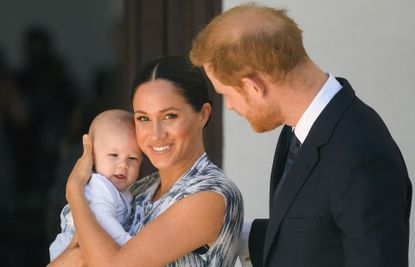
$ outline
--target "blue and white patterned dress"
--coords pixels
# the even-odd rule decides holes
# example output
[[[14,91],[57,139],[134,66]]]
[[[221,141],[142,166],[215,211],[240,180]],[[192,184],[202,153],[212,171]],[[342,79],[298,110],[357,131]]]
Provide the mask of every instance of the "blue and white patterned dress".
[[[153,202],[152,198],[158,187],[160,182],[159,174],[157,172],[143,178],[136,182],[131,189],[132,193],[135,198],[136,211],[129,232],[131,236],[135,234],[174,204],[185,197],[196,193],[209,191],[221,194],[224,198],[226,203],[226,207],[223,225],[218,237],[214,244],[203,254],[192,252],[167,265],[170,267],[182,267],[186,266],[197,267],[227,267],[234,266],[237,256],[239,236],[242,228],[243,220],[243,201],[240,191],[232,181],[226,177],[222,171],[208,159],[205,152],[194,164],[188,171],[179,178],[169,191],[164,194],[161,198]]]

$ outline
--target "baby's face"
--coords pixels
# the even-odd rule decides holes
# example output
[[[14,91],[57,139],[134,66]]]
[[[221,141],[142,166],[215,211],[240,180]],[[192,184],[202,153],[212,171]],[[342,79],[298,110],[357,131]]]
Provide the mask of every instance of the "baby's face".
[[[96,132],[93,142],[94,156],[95,170],[100,174],[108,178],[119,191],[124,191],[136,181],[139,173],[139,169],[142,159],[142,155],[135,138],[134,130],[126,128],[122,129],[118,128],[99,132]]]

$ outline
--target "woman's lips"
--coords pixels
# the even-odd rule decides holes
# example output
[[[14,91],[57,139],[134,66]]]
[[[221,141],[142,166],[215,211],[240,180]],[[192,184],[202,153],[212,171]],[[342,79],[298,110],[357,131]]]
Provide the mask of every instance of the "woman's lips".
[[[158,153],[164,153],[170,150],[171,146],[172,145],[165,145],[161,146],[150,146],[153,152]]]

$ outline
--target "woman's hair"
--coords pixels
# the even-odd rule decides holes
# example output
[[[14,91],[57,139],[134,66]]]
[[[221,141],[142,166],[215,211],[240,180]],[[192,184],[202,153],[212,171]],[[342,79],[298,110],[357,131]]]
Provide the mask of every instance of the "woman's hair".
[[[147,63],[134,79],[131,92],[131,100],[132,102],[136,92],[140,85],[149,81],[160,80],[164,80],[173,84],[177,90],[178,93],[183,96],[190,105],[196,112],[200,112],[204,103],[211,103],[211,99],[208,92],[208,81],[201,69],[196,67],[186,58],[178,56],[161,56]]]

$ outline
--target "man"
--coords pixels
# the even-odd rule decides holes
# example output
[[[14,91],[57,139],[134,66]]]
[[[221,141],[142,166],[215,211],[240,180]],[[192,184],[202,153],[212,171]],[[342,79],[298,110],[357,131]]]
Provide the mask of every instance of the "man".
[[[352,266],[376,267],[383,266],[408,266],[409,219],[412,190],[406,167],[400,151],[378,114],[356,97],[351,85],[345,80],[323,72],[307,55],[302,43],[302,33],[294,21],[287,16],[284,11],[253,5],[244,5],[231,9],[215,18],[194,40],[190,56],[193,63],[204,68],[216,91],[224,96],[226,107],[245,117],[255,131],[262,132],[284,125],[278,142],[272,169],[270,187],[270,219],[258,219],[253,222],[249,236],[249,253],[254,266],[294,267],[299,266],[321,267]]]

